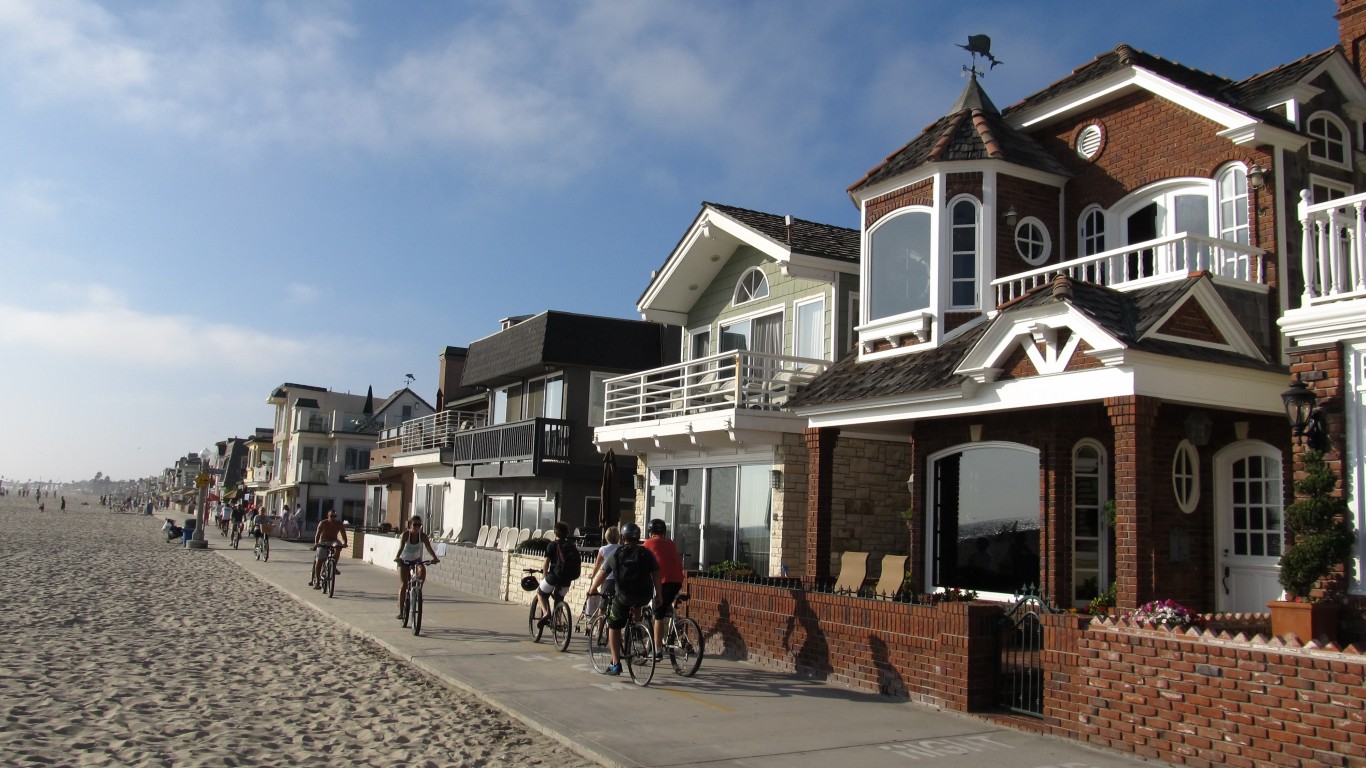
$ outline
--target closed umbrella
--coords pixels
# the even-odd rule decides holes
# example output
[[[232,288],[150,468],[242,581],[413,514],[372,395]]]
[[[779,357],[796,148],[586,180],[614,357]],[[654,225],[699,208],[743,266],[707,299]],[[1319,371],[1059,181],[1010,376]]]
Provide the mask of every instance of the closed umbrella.
[[[366,417],[373,415],[373,387],[371,386],[367,388],[367,393],[362,412]]]
[[[616,458],[613,450],[608,448],[603,461],[603,474],[600,492],[601,496],[600,507],[600,518],[599,522],[600,534],[604,534],[609,524],[615,524],[620,517],[616,476]]]

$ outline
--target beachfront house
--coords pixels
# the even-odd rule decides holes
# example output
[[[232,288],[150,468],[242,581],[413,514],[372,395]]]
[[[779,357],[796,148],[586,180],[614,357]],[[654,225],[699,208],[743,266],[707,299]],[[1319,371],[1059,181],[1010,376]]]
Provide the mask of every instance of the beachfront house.
[[[257,427],[252,436],[245,441],[246,449],[246,457],[243,475],[239,486],[241,490],[241,498],[253,502],[263,502],[265,493],[269,487],[274,470],[274,453],[273,428],[265,428]]]
[[[703,568],[727,561],[741,562],[760,574],[773,575],[804,566],[807,454],[803,436],[806,420],[786,407],[795,394],[851,348],[859,303],[859,231],[716,203],[705,203],[648,285],[636,305],[643,319],[682,327],[678,363],[606,379],[603,418],[593,437],[600,451],[639,457],[633,480],[642,491],[637,520],[665,519],[689,568]],[[864,483],[862,493],[873,495],[875,486]]]

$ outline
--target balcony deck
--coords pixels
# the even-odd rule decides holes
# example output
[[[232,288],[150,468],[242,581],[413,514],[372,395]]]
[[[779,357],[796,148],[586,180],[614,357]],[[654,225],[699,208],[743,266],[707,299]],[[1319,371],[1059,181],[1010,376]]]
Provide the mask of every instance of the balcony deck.
[[[487,413],[483,411],[443,411],[406,421],[396,428],[384,431],[376,446],[381,449],[396,448],[395,454],[403,454],[452,448],[457,433],[487,426]]]
[[[1069,260],[992,281],[998,307],[1022,296],[1030,290],[1050,283],[1060,275],[1079,281],[1125,290],[1183,277],[1195,272],[1206,271],[1223,283],[1265,290],[1264,249],[1196,234],[1182,233],[1128,245],[1083,258]]]
[[[604,426],[615,426],[737,409],[768,411],[781,411],[793,395],[829,366],[829,361],[744,351],[731,351],[689,361],[608,379],[606,385]]]
[[[500,476],[507,475],[529,476],[539,474],[546,463],[565,464],[570,461],[571,421],[560,419],[536,418],[527,420],[458,431],[452,435],[451,453],[458,477]]]

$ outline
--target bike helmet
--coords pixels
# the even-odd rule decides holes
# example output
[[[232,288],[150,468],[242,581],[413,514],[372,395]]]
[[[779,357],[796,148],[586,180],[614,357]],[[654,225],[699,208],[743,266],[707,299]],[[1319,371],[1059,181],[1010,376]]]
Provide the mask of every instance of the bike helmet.
[[[654,534],[663,535],[667,533],[667,526],[664,520],[660,519],[652,519],[648,525],[648,533],[654,535]]]
[[[526,591],[535,591],[539,586],[539,582],[535,576],[529,574],[522,578],[520,583],[523,590]]]
[[[641,537],[641,530],[638,524],[632,523],[626,523],[621,526],[621,536],[624,540],[631,541],[639,541]]]

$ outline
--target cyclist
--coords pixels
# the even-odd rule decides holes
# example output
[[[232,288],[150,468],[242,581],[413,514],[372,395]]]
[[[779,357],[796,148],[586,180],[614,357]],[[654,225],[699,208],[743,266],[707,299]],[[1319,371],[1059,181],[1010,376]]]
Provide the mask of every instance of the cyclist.
[[[578,578],[581,572],[581,558],[577,548],[569,538],[569,527],[564,521],[558,521],[553,525],[556,539],[548,545],[545,561],[542,568],[543,578],[536,593],[541,607],[541,617],[538,622],[540,627],[546,626],[551,620],[549,597],[553,594],[562,599],[567,593],[572,582]]]
[[[620,536],[616,526],[607,527],[604,535],[607,543],[601,546],[597,553],[593,567],[588,577],[589,583],[593,583],[594,578],[602,568],[605,562],[619,547]],[[600,595],[590,592],[590,602],[591,610],[586,610],[587,614],[597,613],[599,602],[594,601],[610,600],[615,591],[615,577],[609,573],[600,590]]]
[[[410,519],[409,528],[402,533],[400,539],[400,551],[396,560],[400,576],[400,587],[398,595],[399,611],[397,618],[401,620],[405,618],[404,601],[407,588],[412,573],[415,568],[418,578],[425,580],[426,571],[422,556],[424,546],[434,562],[439,562],[430,540],[422,528],[422,519],[417,515]]]
[[[233,506],[231,513],[231,522],[232,530],[240,535],[243,525],[245,515],[245,511],[242,504],[239,502]]]
[[[622,670],[621,661],[621,631],[631,619],[632,612],[655,599],[657,603],[660,592],[660,577],[659,566],[650,552],[640,545],[641,529],[636,523],[628,523],[621,526],[620,536],[622,540],[619,547],[594,578],[588,592],[597,591],[610,574],[615,576],[616,592],[609,606],[607,617],[608,637],[612,664],[603,672],[608,675],[620,675]]]
[[[259,540],[261,537],[266,535],[264,527],[267,524],[268,520],[262,508],[258,508],[250,519],[250,535]]]
[[[659,565],[661,583],[658,602],[654,613],[653,634],[656,643],[655,654],[657,660],[662,657],[661,641],[664,621],[671,613],[676,599],[682,588],[685,579],[681,556],[674,541],[669,538],[667,526],[663,519],[652,519],[648,526],[648,538],[642,545],[653,554]]]
[[[325,519],[318,524],[312,549],[316,552],[309,585],[315,589],[322,589],[320,574],[323,563],[332,547],[338,544],[344,547],[349,545],[344,523],[337,519],[337,514],[335,510],[329,510]]]
[[[228,535],[228,527],[231,514],[231,507],[225,502],[220,505],[218,512],[218,523],[220,531],[224,536]]]

